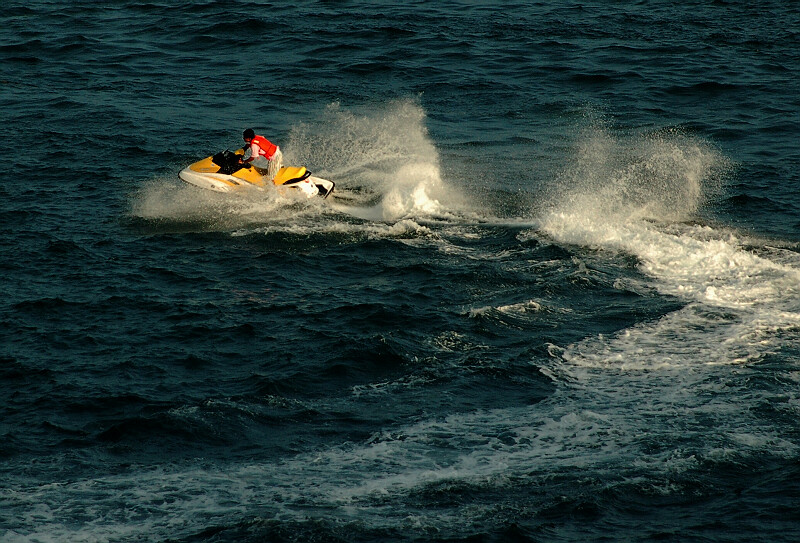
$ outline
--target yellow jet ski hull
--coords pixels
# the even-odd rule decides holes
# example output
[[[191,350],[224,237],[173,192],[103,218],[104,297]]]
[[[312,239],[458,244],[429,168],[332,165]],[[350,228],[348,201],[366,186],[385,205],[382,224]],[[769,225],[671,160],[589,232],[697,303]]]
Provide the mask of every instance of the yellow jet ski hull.
[[[248,165],[244,166],[228,164],[226,168],[223,154],[227,154],[228,161],[234,153],[224,152],[201,160],[190,165],[179,172],[179,176],[183,181],[202,188],[219,192],[231,192],[250,189],[263,190],[270,186],[287,187],[298,191],[309,198],[319,195],[325,198],[333,192],[335,185],[332,181],[312,176],[305,167],[282,167],[271,181],[261,174],[257,168]],[[241,156],[242,151],[238,150],[235,154]]]

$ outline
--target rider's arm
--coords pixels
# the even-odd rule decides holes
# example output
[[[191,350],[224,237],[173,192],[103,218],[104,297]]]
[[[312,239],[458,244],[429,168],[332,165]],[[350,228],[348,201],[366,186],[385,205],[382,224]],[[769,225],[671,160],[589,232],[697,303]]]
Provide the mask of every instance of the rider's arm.
[[[248,158],[243,159],[243,162],[250,162],[254,160],[258,155],[259,146],[255,142],[251,142],[249,145],[250,154]],[[247,145],[244,149],[248,149]],[[248,153],[245,151],[245,155]]]

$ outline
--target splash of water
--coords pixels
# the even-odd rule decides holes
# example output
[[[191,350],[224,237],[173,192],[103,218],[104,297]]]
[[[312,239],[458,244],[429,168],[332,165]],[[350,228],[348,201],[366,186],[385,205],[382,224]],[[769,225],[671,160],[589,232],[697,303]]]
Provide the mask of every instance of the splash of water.
[[[170,177],[161,177],[149,181],[133,195],[130,212],[132,216],[152,224],[210,231],[229,230],[254,225],[300,218],[319,213],[320,201],[310,200],[299,194],[287,193],[280,194],[277,190],[253,191],[238,193],[219,193],[186,185]]]
[[[554,214],[580,216],[593,223],[624,223],[643,219],[664,222],[682,221],[694,217],[706,200],[718,191],[725,175],[731,169],[731,161],[703,140],[688,136],[675,129],[669,129],[650,134],[617,138],[601,127],[591,127],[582,134],[576,147],[572,163],[561,173],[546,200]]]
[[[438,153],[425,127],[426,115],[421,106],[413,100],[400,100],[377,108],[360,115],[344,109],[338,104],[331,104],[315,122],[299,124],[290,132],[286,156],[294,162],[320,165],[319,174],[336,180],[344,193],[366,194],[356,206],[341,204],[338,209],[367,220],[394,221],[406,218],[444,215],[462,205],[460,197],[442,179]]]

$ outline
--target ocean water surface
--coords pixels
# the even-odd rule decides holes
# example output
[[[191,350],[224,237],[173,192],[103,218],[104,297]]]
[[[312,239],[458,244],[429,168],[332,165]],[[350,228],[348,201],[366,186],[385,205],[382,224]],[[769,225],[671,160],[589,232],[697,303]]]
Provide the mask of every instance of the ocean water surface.
[[[10,4],[0,15],[0,103],[4,138],[0,217],[0,540],[9,542],[506,541],[797,541],[800,537],[800,79],[800,8],[789,2],[571,2],[216,2],[34,1]],[[285,161],[337,182],[332,198],[306,200],[272,191],[220,194],[184,184],[177,171],[217,150],[238,148],[247,126],[281,145]]]

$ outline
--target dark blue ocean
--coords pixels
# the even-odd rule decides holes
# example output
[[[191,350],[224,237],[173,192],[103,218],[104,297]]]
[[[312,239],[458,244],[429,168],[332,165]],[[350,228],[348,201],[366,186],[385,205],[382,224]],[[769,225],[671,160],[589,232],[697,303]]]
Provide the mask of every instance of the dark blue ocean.
[[[585,541],[787,542],[800,540],[800,4],[779,0],[421,2],[105,1],[10,0],[0,14],[0,448],[0,539],[4,542],[568,542]],[[331,198],[308,200],[272,191],[221,194],[185,184],[177,176],[182,167],[218,151],[238,148],[248,126],[280,145],[288,165],[303,165],[338,186]]]

